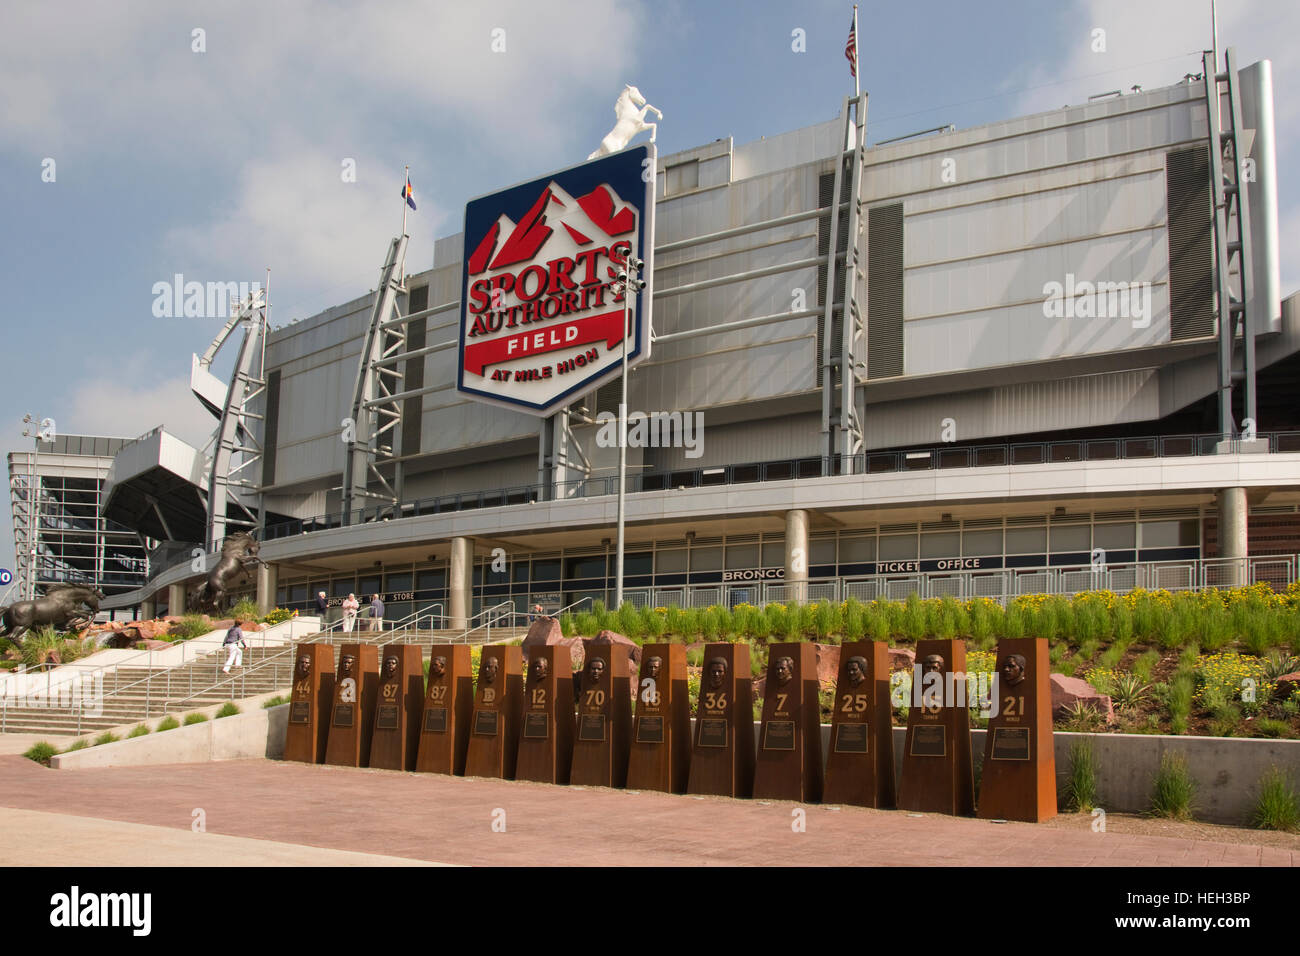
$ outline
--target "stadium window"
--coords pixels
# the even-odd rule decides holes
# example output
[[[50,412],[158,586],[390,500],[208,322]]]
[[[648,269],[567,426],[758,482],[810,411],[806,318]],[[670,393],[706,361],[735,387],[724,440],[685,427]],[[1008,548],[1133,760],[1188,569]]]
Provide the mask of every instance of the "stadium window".
[[[665,195],[676,195],[699,187],[698,160],[693,160],[666,168]]]

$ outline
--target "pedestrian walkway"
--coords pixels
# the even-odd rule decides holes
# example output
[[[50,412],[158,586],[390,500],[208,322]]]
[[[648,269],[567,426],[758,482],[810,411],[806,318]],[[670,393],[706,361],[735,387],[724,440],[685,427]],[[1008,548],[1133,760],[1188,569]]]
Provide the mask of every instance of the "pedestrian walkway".
[[[329,849],[278,842],[64,814],[0,807],[0,832],[7,834],[0,846],[0,866],[33,865],[59,867],[120,866],[413,866],[434,865],[413,859]]]
[[[154,828],[190,831],[196,808],[202,810],[207,834],[241,838],[279,847],[290,845],[453,864],[516,866],[559,865],[753,865],[1100,866],[1297,865],[1300,853],[1286,848],[987,821],[944,816],[767,801],[722,799],[319,766],[264,760],[56,771],[15,756],[0,757],[0,807],[42,810]],[[9,865],[44,863],[49,842],[11,845],[2,861]],[[119,844],[135,841],[137,830],[108,823]],[[255,846],[226,862],[257,864]],[[176,862],[185,863],[185,843],[176,849]]]

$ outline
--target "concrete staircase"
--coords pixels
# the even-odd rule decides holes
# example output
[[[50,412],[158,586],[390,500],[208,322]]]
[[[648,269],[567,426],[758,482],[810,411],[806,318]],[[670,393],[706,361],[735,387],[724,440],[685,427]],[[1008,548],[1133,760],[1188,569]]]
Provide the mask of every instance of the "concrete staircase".
[[[227,653],[221,649],[184,665],[168,667],[120,666],[102,676],[102,701],[93,716],[89,699],[84,708],[0,705],[0,732],[60,736],[90,735],[172,714],[178,715],[212,705],[276,693],[289,693],[295,650],[288,644],[244,650],[243,666],[226,675],[221,672]],[[441,630],[357,631],[347,634],[335,630],[302,637],[300,642],[327,642],[337,647],[347,643],[408,643],[420,646],[425,660],[431,656],[432,647],[462,638],[464,631]],[[526,628],[493,627],[489,638],[493,642],[523,638]],[[470,643],[483,643],[489,640],[485,629],[472,634]]]

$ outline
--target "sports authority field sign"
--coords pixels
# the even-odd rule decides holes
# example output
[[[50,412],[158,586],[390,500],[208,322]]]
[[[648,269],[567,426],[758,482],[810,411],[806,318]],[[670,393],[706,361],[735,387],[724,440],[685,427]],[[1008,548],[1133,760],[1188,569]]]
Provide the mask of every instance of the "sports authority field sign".
[[[609,288],[629,257],[644,259],[645,290],[636,297],[627,336],[629,366],[648,357],[650,349],[650,297],[654,225],[655,147],[645,143],[470,202],[466,207],[457,386],[467,397],[544,416],[621,373],[625,300]]]

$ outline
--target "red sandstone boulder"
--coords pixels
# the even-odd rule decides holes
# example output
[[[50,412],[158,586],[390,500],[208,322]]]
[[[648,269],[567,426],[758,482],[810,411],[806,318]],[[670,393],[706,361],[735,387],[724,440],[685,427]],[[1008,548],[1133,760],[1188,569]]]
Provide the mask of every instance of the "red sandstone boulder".
[[[134,626],[142,638],[148,640],[152,640],[160,638],[167,634],[171,625],[164,621],[158,620],[143,620],[135,622]]]
[[[1295,694],[1300,688],[1300,671],[1296,671],[1281,676],[1277,679],[1276,690],[1275,692],[1278,699],[1285,699]]]
[[[641,657],[641,647],[631,639],[621,634],[608,630],[602,630],[595,637],[591,638],[589,643],[594,644],[620,645],[624,647],[628,656],[630,674],[635,678]],[[582,655],[585,659],[585,647]]]
[[[1073,706],[1076,701],[1081,701],[1102,716],[1107,723],[1113,723],[1115,719],[1111,697],[1100,693],[1084,680],[1054,673],[1050,677],[1052,712],[1054,717],[1060,717],[1066,709]]]
[[[532,647],[552,645],[564,643],[565,639],[558,621],[552,617],[542,617],[534,620],[530,625],[527,633],[522,641],[523,655],[526,661],[529,657]]]
[[[889,647],[888,652],[891,671],[903,670],[911,672],[915,664],[915,649],[907,647]]]
[[[833,687],[838,675],[841,648],[837,645],[819,644],[813,644],[816,651],[817,675],[820,684]]]

